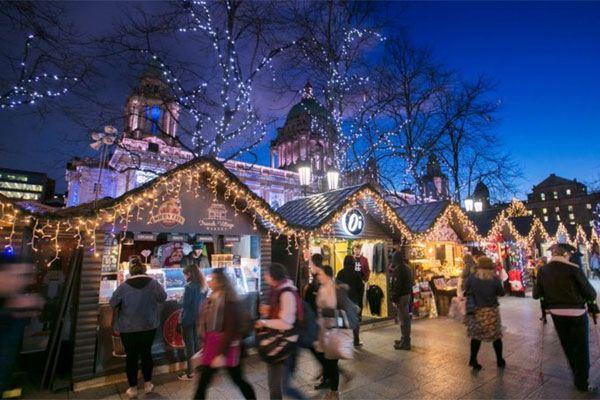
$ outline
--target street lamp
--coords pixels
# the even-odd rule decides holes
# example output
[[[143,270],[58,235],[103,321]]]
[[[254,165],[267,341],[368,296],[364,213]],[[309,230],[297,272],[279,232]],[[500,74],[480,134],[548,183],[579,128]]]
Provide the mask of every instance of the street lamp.
[[[465,208],[467,212],[469,212],[473,211],[473,204],[474,202],[472,198],[468,197],[464,200],[464,202]]]
[[[483,208],[483,202],[480,200],[476,200],[474,203],[474,208],[476,212],[481,212]]]
[[[328,169],[327,173],[327,177],[328,185],[329,190],[337,190],[339,185],[339,177],[340,173],[338,169],[333,166],[332,166]]]
[[[311,182],[311,172],[312,174],[310,162],[305,160],[301,161],[297,164],[298,174],[299,172],[300,185],[303,187],[304,195],[306,195],[307,190]]]
[[[107,147],[113,144],[116,140],[116,136],[118,132],[114,126],[108,125],[104,127],[104,132],[98,132],[92,133],[91,137],[95,141],[89,145],[92,149],[97,150],[102,146],[102,151],[100,161],[98,177],[98,181],[96,185],[95,191],[94,208],[97,202],[101,188],[101,181],[102,173],[106,159],[106,151]]]

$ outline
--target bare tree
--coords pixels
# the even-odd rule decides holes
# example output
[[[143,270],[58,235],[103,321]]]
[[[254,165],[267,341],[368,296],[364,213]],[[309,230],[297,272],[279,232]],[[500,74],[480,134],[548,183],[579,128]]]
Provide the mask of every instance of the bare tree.
[[[450,176],[450,188],[453,200],[461,203],[462,193],[470,194],[473,186],[480,181],[486,183],[490,189],[492,196],[503,197],[508,193],[516,193],[515,180],[520,176],[516,167],[509,154],[502,151],[502,146],[494,133],[495,122],[497,110],[500,104],[500,100],[493,100],[494,86],[487,77],[481,76],[473,82],[458,81],[451,87],[446,88],[444,95],[439,98],[439,108],[444,121],[440,157]]]
[[[55,2],[11,1],[1,1],[0,6],[0,41],[2,48],[0,55],[0,109],[10,110],[21,109],[26,105],[35,106],[32,110],[44,114],[50,107],[48,100],[60,97],[84,85],[84,78],[91,73],[91,63],[82,50],[81,34],[65,19],[66,9]]]

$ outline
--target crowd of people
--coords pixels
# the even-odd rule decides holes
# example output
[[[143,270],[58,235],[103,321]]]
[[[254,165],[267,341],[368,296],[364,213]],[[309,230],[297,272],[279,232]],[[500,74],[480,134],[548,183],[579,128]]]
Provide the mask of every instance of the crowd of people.
[[[319,254],[312,255],[309,262],[311,280],[300,290],[294,285],[285,266],[275,263],[265,267],[264,280],[268,287],[268,295],[259,306],[260,319],[252,321],[239,300],[233,285],[222,269],[216,269],[205,277],[194,262],[186,263],[183,272],[187,282],[181,299],[182,309],[179,328],[184,341],[187,364],[179,379],[196,381],[195,399],[204,399],[217,371],[224,368],[245,399],[257,398],[253,387],[244,377],[242,366],[244,339],[255,333],[255,346],[266,365],[270,399],[280,399],[284,396],[302,400],[306,397],[292,382],[298,353],[304,348],[312,354],[320,367],[314,390],[327,390],[326,399],[339,399],[340,375],[352,376],[339,367],[339,359],[352,359],[354,350],[362,345],[359,334],[364,289],[370,272],[357,246],[343,261],[343,267],[334,278],[333,269],[323,264],[323,257]],[[552,259],[543,259],[536,265],[533,297],[540,300],[543,322],[550,316],[573,374],[574,384],[579,391],[596,391],[589,381],[588,317],[596,318],[598,310],[595,291],[582,270],[570,260],[575,249],[565,243],[551,247]],[[159,322],[160,305],[166,301],[167,294],[159,283],[146,274],[146,266],[135,258],[130,265],[130,276],[114,293],[110,301],[115,313],[114,330],[121,338],[126,353],[127,397],[138,397],[138,369],[140,360],[145,394],[152,392],[152,344]],[[458,296],[464,303],[463,320],[470,343],[469,365],[476,371],[482,368],[478,361],[478,355],[482,342],[491,342],[495,351],[497,368],[507,368],[503,354],[502,329],[498,298],[504,295],[504,287],[497,274],[494,262],[474,248],[471,254],[465,255],[463,272],[459,280]],[[5,383],[16,354],[17,345],[8,345],[22,327],[21,322],[41,307],[39,298],[24,293],[32,275],[19,264],[4,264],[0,281],[0,331],[2,343],[0,355],[0,383]],[[414,283],[411,269],[399,250],[391,256],[391,281],[390,298],[395,308],[400,331],[393,345],[396,350],[411,351],[411,296]]]

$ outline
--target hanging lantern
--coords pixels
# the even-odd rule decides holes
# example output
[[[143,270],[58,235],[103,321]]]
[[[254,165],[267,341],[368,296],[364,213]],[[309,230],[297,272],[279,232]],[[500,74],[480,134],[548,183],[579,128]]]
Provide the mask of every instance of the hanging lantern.
[[[297,166],[299,174],[300,184],[304,187],[308,187],[311,183],[311,176],[312,172],[310,164],[308,161],[305,160],[298,163]]]
[[[465,208],[467,212],[469,212],[473,211],[473,204],[474,202],[472,198],[468,197],[464,200],[464,202]]]

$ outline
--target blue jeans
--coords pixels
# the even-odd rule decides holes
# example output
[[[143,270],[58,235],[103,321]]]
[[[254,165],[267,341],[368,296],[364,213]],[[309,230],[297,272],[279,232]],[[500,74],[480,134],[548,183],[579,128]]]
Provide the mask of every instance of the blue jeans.
[[[185,352],[187,363],[186,371],[187,375],[193,375],[193,368],[191,364],[191,360],[192,356],[200,350],[199,341],[196,325],[182,325],[182,333],[183,339],[185,346]]]
[[[401,296],[400,296],[397,304],[398,310],[398,315],[400,323],[401,337],[401,343],[404,345],[411,345],[411,337],[410,339],[411,331],[410,306],[410,294]]]

